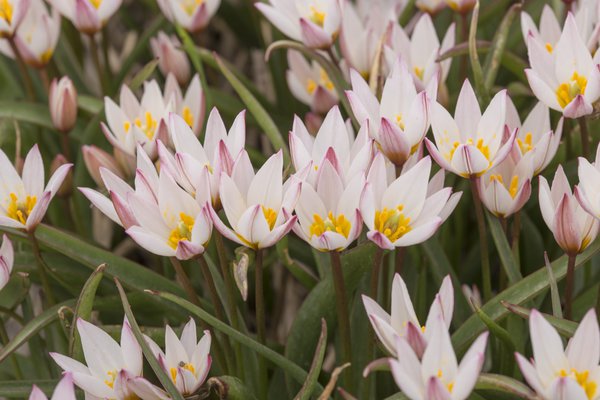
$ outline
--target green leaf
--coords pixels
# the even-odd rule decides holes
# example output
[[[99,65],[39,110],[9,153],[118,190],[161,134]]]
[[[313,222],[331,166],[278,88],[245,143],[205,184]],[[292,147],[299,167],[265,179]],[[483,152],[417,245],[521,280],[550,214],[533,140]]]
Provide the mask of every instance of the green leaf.
[[[545,263],[548,273],[548,277],[550,284],[551,299],[552,303],[553,315],[558,318],[563,318],[561,302],[557,284],[551,266],[547,253],[548,252],[544,252],[544,259]]]
[[[156,58],[146,64],[133,78],[129,86],[132,91],[134,91],[141,87],[145,81],[149,79],[154,72],[158,65],[160,59]]]
[[[314,391],[319,376],[321,371],[327,345],[327,326],[326,322],[323,318],[321,321],[321,332],[313,360],[312,365],[307,378],[300,391],[293,400],[310,400],[311,396]]]
[[[20,122],[26,122],[46,128],[54,130],[50,115],[48,106],[35,103],[8,101],[0,102],[0,118],[5,118],[14,119]]]
[[[214,317],[199,307],[180,297],[168,293],[153,291],[149,292],[176,304],[193,314],[217,330],[227,335],[234,340],[256,352],[283,370],[299,383],[304,383],[307,378],[308,373],[296,364],[266,346],[259,343],[253,339],[238,331]],[[324,389],[317,382],[316,386],[319,393]]]
[[[123,304],[123,308],[135,337],[142,350],[143,354],[165,390],[166,390],[173,400],[185,400],[179,392],[170,377],[165,372],[160,365],[159,362],[152,352],[141,331],[134,316],[126,294],[118,279],[115,278],[115,282]]]
[[[73,307],[75,304],[75,300],[73,299],[55,305],[49,308],[28,322],[12,339],[7,345],[0,349],[0,363],[36,334],[53,322],[58,319],[58,311],[63,307]]]
[[[560,334],[568,338],[573,336],[578,326],[578,323],[560,318],[542,312],[543,317],[552,325],[553,325]],[[531,311],[530,309],[520,306],[506,302],[504,302],[501,304],[511,312],[525,319],[528,319]]]
[[[259,125],[264,131],[269,140],[275,149],[283,151],[285,163],[289,163],[289,152],[285,142],[277,126],[264,108],[254,96],[232,72],[227,67],[217,55],[215,55],[216,61],[222,73],[237,93],[250,112],[254,117]]]
[[[479,58],[476,46],[476,42],[479,8],[479,2],[476,2],[472,14],[468,39],[469,47],[469,54],[471,66],[475,83],[475,88],[481,102],[485,104],[489,103],[489,94],[485,88],[483,70],[479,60]]]
[[[31,391],[34,384],[40,388],[46,395],[50,396],[59,380],[36,380],[34,381],[6,381],[0,382],[0,397],[11,398],[28,398]]]
[[[176,25],[176,30],[178,35],[182,41],[184,50],[185,50],[191,60],[194,67],[199,76],[205,99],[205,111],[209,111],[212,107],[213,104],[209,89],[203,64],[192,39],[190,36],[181,25]]]
[[[292,275],[305,287],[310,290],[318,283],[318,279],[309,268],[292,258],[289,253],[288,244],[288,238],[284,236],[276,245],[276,249],[280,260]]]
[[[207,380],[207,384],[210,390],[215,392],[219,399],[236,400],[256,400],[256,398],[250,389],[244,385],[242,381],[236,377],[230,376],[221,376],[219,377],[213,377]]]
[[[485,212],[492,237],[499,255],[501,263],[507,275],[509,281],[511,285],[516,283],[523,278],[522,277],[505,234],[499,220],[488,212]]]
[[[508,351],[511,355],[515,350],[515,345],[511,337],[510,333],[500,326],[494,321],[487,316],[479,307],[475,307],[477,314],[482,321],[488,328],[491,333],[507,346]]]
[[[484,374],[479,375],[475,388],[477,390],[492,390],[510,394],[511,395],[523,399],[535,399],[536,397],[535,393],[524,384],[516,380],[509,377],[495,374]]]
[[[79,95],[78,98],[78,105],[79,109],[93,115],[97,114],[102,111],[104,105],[103,101],[93,96]]]

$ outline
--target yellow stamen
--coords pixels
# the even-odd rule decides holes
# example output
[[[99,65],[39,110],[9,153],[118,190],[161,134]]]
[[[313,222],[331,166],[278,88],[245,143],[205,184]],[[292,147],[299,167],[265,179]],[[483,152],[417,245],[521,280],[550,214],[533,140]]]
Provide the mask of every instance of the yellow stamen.
[[[40,59],[40,60],[43,64],[47,64],[49,62],[53,55],[53,50],[51,49],[49,49],[47,50],[41,54]]]
[[[188,106],[185,106],[182,111],[182,117],[185,121],[190,127],[193,127],[194,121],[194,114],[193,114]]]
[[[179,215],[180,220],[176,228],[172,230],[168,239],[168,243],[171,248],[176,249],[179,242],[185,240],[189,241],[191,238],[192,232],[195,222],[194,218],[182,212]]]
[[[180,3],[182,8],[187,15],[192,16],[198,7],[202,4],[204,0],[185,0]]]
[[[264,206],[261,206],[265,218],[269,226],[270,231],[274,228],[276,220],[277,220],[277,212],[271,208],[268,208]]]
[[[324,21],[326,16],[326,13],[320,10],[316,7],[311,5],[310,8],[311,13],[309,17],[310,20],[317,25],[321,27],[325,26],[324,25]]]
[[[189,371],[194,375],[196,374],[195,368],[192,364],[188,363],[181,362],[178,366]],[[176,383],[176,380],[178,369],[174,367],[172,367],[171,369],[170,367],[170,372],[173,383]]]
[[[399,128],[403,130],[405,130],[405,123],[404,123],[402,114],[396,114],[396,123]]]
[[[445,154],[445,158],[449,161],[451,161],[456,150],[460,144],[460,142],[456,141],[454,141],[452,147],[449,152]]]
[[[552,53],[553,52],[553,48],[552,44],[548,43],[547,44],[546,42],[545,47],[548,52],[548,53]]]
[[[517,138],[517,142],[521,151],[522,155],[532,150],[534,146],[533,147],[532,140],[532,134],[531,132],[527,132],[524,139]]]
[[[514,175],[511,180],[509,188],[509,192],[512,198],[515,198],[516,194],[517,195],[519,187],[519,177],[516,175]]]
[[[114,388],[114,384],[117,376],[117,371],[109,371],[106,373],[109,379],[104,380],[104,383],[109,387],[112,389]]]
[[[403,212],[404,207],[402,204],[394,209],[389,210],[386,208],[376,211],[374,221],[375,229],[383,234],[392,242],[394,242],[413,229],[410,227],[411,218],[405,216]]]
[[[125,122],[124,122],[123,126],[126,134],[127,133],[130,131],[131,127],[131,122],[127,121]]]
[[[560,370],[558,375],[561,377],[569,377],[575,380],[582,388],[586,394],[588,399],[593,399],[596,393],[597,389],[597,384],[595,381],[589,380],[589,370],[579,371],[573,368],[568,372],[563,369]]]
[[[311,237],[315,235],[320,236],[327,231],[336,232],[342,235],[346,238],[348,238],[351,228],[351,224],[349,220],[343,214],[339,214],[336,218],[331,211],[326,218],[325,220],[319,215],[314,213],[313,217],[314,221],[310,228],[310,235]]]
[[[306,89],[310,96],[311,95],[315,92],[315,91],[317,88],[317,83],[312,79],[308,79],[306,85]]]
[[[321,68],[320,73],[320,84],[328,90],[331,91],[334,89],[334,86],[328,75],[325,70]]]
[[[580,75],[576,72],[574,72],[569,82],[567,82],[560,84],[556,91],[556,97],[559,104],[561,108],[565,108],[573,99],[579,95],[584,95],[586,90],[587,82],[587,77]]]
[[[9,25],[12,23],[13,13],[13,7],[12,3],[8,0],[0,0],[0,18],[4,19]]]
[[[158,122],[153,118],[152,114],[148,111],[146,111],[145,115],[145,119],[144,123],[140,118],[136,118],[134,122],[137,127],[144,133],[149,140],[153,139],[156,132],[158,126]]]
[[[413,69],[415,75],[421,80],[423,80],[424,72],[424,68],[420,68],[415,66]]]
[[[449,1],[448,4],[451,9],[455,11],[458,11],[459,9],[459,5],[457,1]]]
[[[20,202],[16,194],[11,192],[9,195],[10,198],[9,203],[6,209],[7,211],[7,216],[25,225],[28,218],[37,202],[37,197],[27,195],[24,202]]]

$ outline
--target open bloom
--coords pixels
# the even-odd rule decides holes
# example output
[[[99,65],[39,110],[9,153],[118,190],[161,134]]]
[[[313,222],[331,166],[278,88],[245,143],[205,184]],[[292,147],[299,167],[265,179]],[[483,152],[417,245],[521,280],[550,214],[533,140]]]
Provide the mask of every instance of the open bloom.
[[[60,15],[55,8],[50,13],[42,0],[30,0],[31,4],[16,33],[14,39],[18,50],[25,63],[36,68],[42,68],[49,62],[54,52],[60,33]],[[12,58],[16,57],[7,40],[0,40],[0,52]]]
[[[107,22],[110,17],[118,10],[122,3],[122,0],[49,0],[52,5],[57,8],[64,17],[70,20],[80,32],[87,34],[92,35],[101,30]]]
[[[32,232],[44,217],[50,202],[62,184],[73,164],[66,164],[60,167],[52,176],[44,188],[44,166],[40,152],[36,143],[28,153],[24,163],[22,176],[20,176],[4,152],[0,150],[0,179],[3,183],[0,188],[0,226],[22,229]]]
[[[593,113],[593,103],[600,98],[600,70],[598,66],[599,62],[600,52],[596,53],[595,60],[591,55],[579,32],[575,18],[572,13],[569,13],[566,20],[563,31],[555,47],[551,53],[537,40],[530,38],[527,42],[529,60],[531,67],[525,71],[532,90],[537,98],[551,108],[562,112],[566,118],[578,118]]]
[[[393,358],[389,360],[392,374],[396,383],[407,397],[412,400],[428,400],[435,399],[464,400],[468,398],[474,387],[484,362],[488,335],[486,331],[476,339],[459,364],[456,357],[444,319],[439,315],[434,317],[430,327],[432,331],[421,360],[407,342],[401,338],[397,340],[397,349],[398,359]]]
[[[429,139],[425,139],[429,153],[440,166],[463,177],[469,177],[480,176],[503,160],[512,148],[516,132],[512,132],[507,140],[503,143],[506,115],[506,89],[496,94],[482,115],[477,98],[469,81],[465,80],[457,101],[454,119],[442,105],[435,103],[432,110],[431,123],[435,141],[435,146]]]
[[[191,32],[197,32],[205,28],[220,6],[221,0],[158,0],[158,4],[167,19],[182,26],[185,29]]]
[[[73,384],[73,378],[71,373],[66,373],[57,385],[52,396],[51,400],[76,400],[75,392]],[[45,394],[34,384],[28,400],[48,400]]]
[[[87,366],[73,359],[57,353],[50,353],[55,362],[64,370],[72,374],[74,383],[89,395],[103,399],[128,398],[123,396],[131,393],[120,373],[123,369],[135,376],[140,376],[142,372],[142,351],[135,338],[127,319],[123,322],[120,345],[109,335],[101,329],[80,318],[77,321],[77,327],[81,340],[84,356]]]
[[[376,301],[364,295],[362,297],[363,303],[372,325],[379,339],[389,354],[395,357],[402,356],[397,353],[397,340],[402,337],[409,343],[417,357],[421,358],[427,345],[427,341],[431,336],[432,331],[431,326],[440,315],[443,319],[445,324],[449,328],[452,319],[454,304],[454,294],[452,282],[449,276],[445,277],[440,288],[430,308],[426,324],[422,327],[417,317],[405,283],[399,274],[395,274],[392,286],[391,309],[391,315],[384,310]]]
[[[533,161],[534,175],[538,174],[551,162],[557,151],[562,135],[564,118],[560,119],[554,131],[552,129],[550,123],[550,115],[548,107],[543,102],[538,102],[530,112],[522,124],[519,116],[513,102],[507,96],[506,124],[510,131],[517,129],[515,143],[515,147],[522,156],[533,153]]]
[[[255,174],[248,155],[245,150],[240,153],[230,176],[222,172],[220,180],[220,197],[224,212],[231,228],[224,224],[212,206],[209,207],[214,225],[225,237],[244,246],[255,249],[260,249],[272,246],[290,231],[296,220],[296,216],[291,216],[301,185],[301,181],[294,177],[284,194],[283,176],[283,155],[281,151],[271,156]]]
[[[544,318],[541,313],[533,309],[529,318],[529,325],[534,357],[530,362],[520,354],[516,354],[517,362],[525,379],[541,398],[545,400],[561,399],[578,400],[598,399],[600,395],[600,333],[594,309],[588,311],[565,349],[558,333]]]
[[[0,248],[0,290],[5,287],[8,282],[10,278],[14,262],[14,252],[13,248],[12,243],[9,239],[6,234],[4,234]]]
[[[342,15],[340,0],[311,0],[287,1],[270,0],[268,4],[258,2],[254,4],[266,18],[278,29],[291,39],[303,42],[307,46],[311,48],[324,49],[329,48],[338,36]]]
[[[575,186],[574,193],[581,206],[589,213],[598,219],[600,219],[600,145],[597,149],[595,162],[591,163],[586,159],[582,157],[579,158],[578,174],[579,178],[579,184]]]
[[[153,55],[159,59],[159,67],[164,76],[173,74],[180,85],[184,85],[189,81],[191,74],[191,68],[190,63],[184,51],[180,49],[181,44],[175,35],[169,36],[161,30],[156,37],[150,39],[150,43]]]
[[[480,177],[477,183],[477,188],[479,192],[479,197],[485,206],[491,213],[500,218],[506,218],[518,211],[525,205],[531,194],[531,181],[533,177],[533,159],[532,154],[527,154],[522,157],[516,149],[500,163]]]
[[[353,111],[358,121],[362,124],[368,119],[370,136],[375,140],[381,150],[391,162],[398,166],[402,166],[409,156],[418,149],[429,127],[429,113],[431,100],[435,100],[437,88],[437,78],[433,79],[430,88],[431,92],[424,91],[417,93],[413,79],[404,62],[397,60],[390,75],[386,80],[382,92],[381,101],[378,101],[363,78],[355,71],[351,71],[352,91],[346,92]]]
[[[4,38],[13,36],[17,29],[19,27],[30,7],[30,0],[8,0],[0,2],[0,37]]]
[[[425,157],[414,166],[394,180],[389,178],[386,170],[384,158],[379,153],[375,159],[367,177],[367,183],[361,196],[360,205],[361,214],[369,230],[367,237],[381,248],[391,250],[397,247],[405,247],[423,242],[431,237],[456,206],[461,194],[452,195],[452,188],[440,188],[433,193],[429,192],[429,179],[431,167],[431,158]]]
[[[453,47],[455,43],[455,24],[450,25],[441,43],[438,37],[430,15],[425,13],[419,19],[415,26],[410,38],[404,30],[398,24],[394,24],[390,39],[390,42],[386,48],[386,58],[389,65],[393,65],[400,54],[412,74],[419,91],[424,90],[434,77],[436,78],[438,83],[442,84],[446,79],[452,62],[451,58],[438,63],[437,61],[438,56]]]
[[[286,76],[289,88],[293,95],[301,102],[311,107],[311,110],[320,114],[324,114],[331,109],[334,105],[338,103],[338,98],[336,90],[332,82],[325,71],[316,61],[308,62],[300,52],[293,50],[288,50],[287,56],[289,68],[286,72]]]
[[[343,182],[346,183],[360,173],[365,173],[372,159],[372,144],[367,134],[368,124],[364,124],[355,139],[351,128],[347,127],[341,115],[339,108],[336,106],[330,110],[315,136],[311,135],[300,118],[295,117],[292,130],[289,135],[290,151],[294,168],[298,172],[308,169],[306,179],[310,184],[314,185],[320,173],[319,169],[327,158],[334,165]]]
[[[202,89],[199,76],[197,74],[192,78],[184,96],[180,87],[174,74],[168,74],[166,79],[164,93],[164,98],[168,100],[173,98],[174,104],[174,112],[182,118],[192,130],[197,137],[202,127],[204,121],[205,99],[204,93]]]
[[[146,340],[150,346],[154,355],[163,369],[171,378],[180,393],[186,396],[194,394],[205,381],[211,366],[212,359],[209,353],[211,344],[211,336],[209,330],[205,331],[200,341],[197,341],[196,324],[194,320],[190,319],[183,329],[180,340],[170,326],[166,326],[165,337],[165,353],[153,340],[146,336]]]
[[[542,176],[538,177],[540,181],[539,190],[539,203],[543,218],[560,247],[568,254],[575,255],[583,251],[598,236],[599,222],[583,208],[572,193],[569,183],[561,165],[559,164],[550,189],[547,180]]]

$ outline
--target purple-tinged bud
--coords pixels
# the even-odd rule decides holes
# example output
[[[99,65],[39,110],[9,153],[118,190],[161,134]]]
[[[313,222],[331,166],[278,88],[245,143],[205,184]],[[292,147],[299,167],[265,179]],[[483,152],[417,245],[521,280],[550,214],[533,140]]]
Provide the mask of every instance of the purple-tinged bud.
[[[50,112],[53,124],[60,132],[68,132],[74,127],[77,117],[78,108],[77,103],[77,92],[71,80],[67,77],[64,77],[59,80],[54,79],[51,84],[49,94],[49,104]]]
[[[104,187],[104,184],[100,174],[100,167],[106,168],[123,179],[123,173],[116,159],[112,155],[97,147],[92,145],[90,146],[87,145],[82,147],[82,150],[86,166],[90,175],[99,187]]]

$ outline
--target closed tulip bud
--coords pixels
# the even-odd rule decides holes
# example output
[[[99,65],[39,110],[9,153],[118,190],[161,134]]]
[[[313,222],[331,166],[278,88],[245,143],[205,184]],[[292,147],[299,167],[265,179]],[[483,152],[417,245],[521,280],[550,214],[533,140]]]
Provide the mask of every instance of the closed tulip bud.
[[[72,170],[69,170],[62,184],[57,191],[56,195],[60,197],[68,197],[72,193],[73,183],[73,175]],[[51,164],[51,171],[52,175],[56,171],[63,165],[68,164],[68,161],[64,155],[58,154],[53,160]]]
[[[185,54],[180,48],[180,43],[175,36],[169,36],[161,31],[156,37],[151,39],[150,42],[153,55],[159,60],[159,67],[162,73],[166,76],[170,74],[174,75],[179,85],[186,85],[190,78],[191,72],[190,64]]]
[[[82,150],[86,166],[90,175],[99,187],[105,187],[100,173],[100,168],[102,167],[107,169],[116,175],[123,178],[123,173],[116,159],[111,155],[105,151],[95,146],[83,146]]]
[[[77,92],[71,80],[67,77],[64,77],[59,80],[54,79],[50,87],[49,98],[49,104],[50,112],[53,124],[60,132],[68,132],[74,127],[77,117]]]

